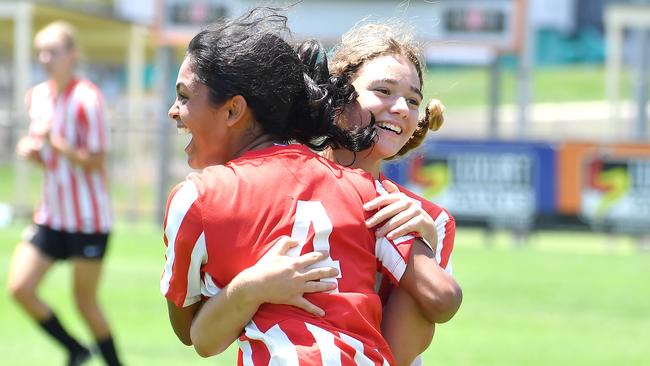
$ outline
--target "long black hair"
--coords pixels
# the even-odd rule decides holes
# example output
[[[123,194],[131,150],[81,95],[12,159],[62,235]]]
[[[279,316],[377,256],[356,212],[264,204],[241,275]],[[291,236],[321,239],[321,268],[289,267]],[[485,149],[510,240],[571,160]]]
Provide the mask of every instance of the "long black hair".
[[[371,147],[376,137],[374,126],[350,131],[338,127],[335,121],[342,109],[356,97],[353,87],[342,77],[330,78],[325,55],[319,44],[315,42],[305,44],[297,51],[284,39],[290,35],[286,16],[279,14],[278,9],[259,7],[240,17],[215,23],[199,33],[191,40],[187,50],[191,68],[201,83],[209,88],[211,102],[218,104],[236,95],[243,96],[263,131],[284,142],[296,141],[304,144],[315,150],[321,150],[331,146],[335,148],[341,147],[354,151],[360,151]]]

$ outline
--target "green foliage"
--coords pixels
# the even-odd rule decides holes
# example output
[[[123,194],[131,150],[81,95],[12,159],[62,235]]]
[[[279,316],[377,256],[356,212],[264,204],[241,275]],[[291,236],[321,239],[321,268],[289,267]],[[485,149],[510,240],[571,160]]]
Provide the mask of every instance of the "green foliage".
[[[513,247],[507,234],[501,233],[489,240],[490,246],[484,245],[480,230],[459,230],[453,258],[455,275],[463,287],[464,301],[459,313],[448,323],[438,326],[433,344],[425,355],[425,365],[575,365],[614,365],[638,366],[650,364],[650,356],[646,349],[650,328],[650,297],[647,290],[647,280],[650,276],[650,255],[639,253],[629,238],[614,239],[591,233],[563,233],[547,232],[535,234],[524,247]],[[164,258],[160,227],[153,225],[137,225],[120,223],[112,238],[101,289],[101,299],[115,332],[117,343],[127,365],[235,365],[236,350],[232,348],[223,355],[209,359],[202,359],[176,339],[168,322],[165,301],[157,289]],[[0,352],[3,356],[3,365],[22,366],[46,364],[63,364],[63,353],[5,296],[0,303]],[[72,307],[69,266],[58,264],[44,282],[41,293],[49,301],[72,332],[88,342],[91,337]],[[0,230],[0,282],[6,287],[9,258],[25,222]],[[88,366],[103,365],[96,356]]]

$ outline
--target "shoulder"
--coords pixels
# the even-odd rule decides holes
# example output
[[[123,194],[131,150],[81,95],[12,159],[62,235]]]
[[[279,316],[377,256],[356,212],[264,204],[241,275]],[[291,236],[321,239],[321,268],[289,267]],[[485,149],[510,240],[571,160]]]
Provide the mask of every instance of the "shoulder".
[[[419,201],[424,209],[428,213],[435,219],[440,216],[446,217],[450,220],[454,220],[454,219],[450,212],[444,208],[429,200],[413,192],[401,185],[387,178],[384,179],[389,180],[395,184],[399,189],[403,193],[409,197]]]
[[[80,79],[75,85],[73,94],[74,98],[85,103],[90,103],[97,104],[103,102],[103,97],[101,92],[99,88],[94,84],[88,80],[84,79]]]
[[[51,91],[51,87],[47,81],[45,81],[33,86],[33,87],[29,88],[25,96],[25,101],[27,105],[30,105],[33,100],[38,100],[46,97],[50,95]]]

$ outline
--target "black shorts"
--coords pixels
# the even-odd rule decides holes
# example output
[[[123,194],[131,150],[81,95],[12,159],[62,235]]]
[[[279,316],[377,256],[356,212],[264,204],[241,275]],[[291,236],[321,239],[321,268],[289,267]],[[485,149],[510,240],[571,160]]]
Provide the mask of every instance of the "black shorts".
[[[63,260],[74,257],[78,258],[95,259],[101,260],[104,256],[107,248],[109,233],[101,233],[91,234],[75,232],[73,233],[55,230],[43,225],[33,224],[25,230],[23,239],[38,248],[40,252],[56,260]]]

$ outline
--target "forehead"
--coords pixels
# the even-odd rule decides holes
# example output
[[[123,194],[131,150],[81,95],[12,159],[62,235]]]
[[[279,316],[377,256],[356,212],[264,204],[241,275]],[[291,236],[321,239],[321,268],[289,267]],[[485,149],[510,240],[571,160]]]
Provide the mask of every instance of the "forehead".
[[[61,32],[53,31],[46,31],[38,34],[34,41],[34,46],[38,49],[44,49],[63,48],[65,44],[65,36]]]
[[[358,71],[355,76],[355,81],[363,81],[370,82],[379,79],[392,79],[401,82],[405,82],[420,90],[420,80],[415,65],[406,58],[398,55],[383,55],[375,58],[365,63]]]

